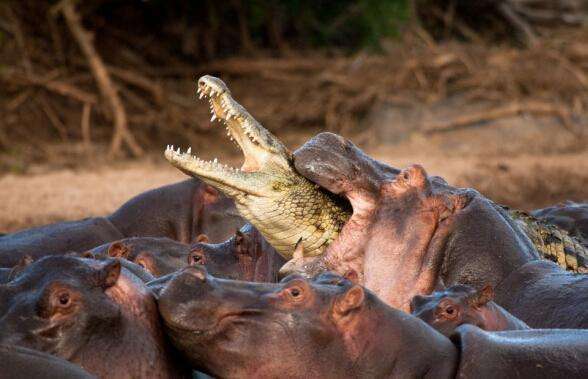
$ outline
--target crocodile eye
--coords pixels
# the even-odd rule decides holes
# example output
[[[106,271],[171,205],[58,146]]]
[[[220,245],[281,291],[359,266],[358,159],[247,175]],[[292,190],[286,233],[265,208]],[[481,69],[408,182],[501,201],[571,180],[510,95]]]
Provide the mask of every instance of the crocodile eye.
[[[408,180],[409,178],[409,173],[406,171],[405,170],[402,174],[402,178],[405,180]]]
[[[453,307],[450,306],[446,308],[445,311],[447,314],[452,315],[454,314],[455,310]]]

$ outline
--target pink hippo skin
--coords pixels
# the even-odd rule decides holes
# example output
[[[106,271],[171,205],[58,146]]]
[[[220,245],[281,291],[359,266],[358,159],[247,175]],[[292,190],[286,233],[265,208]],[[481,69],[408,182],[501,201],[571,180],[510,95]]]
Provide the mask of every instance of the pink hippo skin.
[[[156,304],[152,294],[139,278],[123,269],[118,260],[99,261],[68,256],[49,256],[41,259],[23,268],[7,283],[0,285],[0,345],[20,346],[50,353],[80,366],[90,373],[102,378],[167,378],[190,377],[190,371],[176,358],[178,354],[169,346],[162,330]]]

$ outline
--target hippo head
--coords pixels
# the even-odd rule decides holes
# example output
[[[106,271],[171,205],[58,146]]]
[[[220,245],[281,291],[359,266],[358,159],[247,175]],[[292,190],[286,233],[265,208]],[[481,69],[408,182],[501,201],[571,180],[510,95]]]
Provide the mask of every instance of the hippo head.
[[[450,336],[458,326],[466,323],[480,326],[479,321],[478,310],[492,300],[494,295],[493,288],[488,285],[478,292],[473,287],[465,285],[454,285],[442,291],[437,291],[429,295],[418,295],[413,298],[411,302],[411,313],[424,321],[446,336]]]
[[[348,199],[354,212],[337,237],[327,248],[323,256],[310,263],[301,259],[304,267],[332,270],[344,275],[348,272],[356,272],[359,282],[382,298],[389,305],[407,311],[413,295],[431,293],[443,280],[447,283],[466,283],[478,286],[478,281],[483,280],[494,285],[513,269],[533,256],[528,240],[521,236],[506,216],[502,215],[494,204],[481,196],[475,190],[451,187],[440,177],[428,175],[420,165],[412,165],[402,171],[376,161],[365,154],[348,140],[331,133],[320,133],[294,152],[295,168],[304,176],[328,190]],[[300,267],[288,267],[291,272],[300,272]],[[471,245],[477,247],[472,253]]]
[[[287,377],[291,378],[314,377],[425,377],[427,373],[434,372],[441,377],[449,377],[454,372],[457,359],[456,349],[449,340],[415,317],[387,306],[371,292],[343,277],[327,272],[310,279],[295,275],[284,278],[280,283],[256,283],[219,279],[209,275],[203,266],[191,266],[175,274],[159,292],[159,308],[169,337],[195,368],[217,377],[230,378],[255,377]]]
[[[89,252],[97,257],[108,257],[125,259],[138,265],[153,276],[158,277],[171,273],[187,265],[186,261],[189,250],[189,245],[178,242],[168,238],[140,237],[133,237],[111,242],[93,249]],[[207,237],[204,235],[197,236],[197,241],[208,241]]]
[[[49,256],[29,265],[20,272],[9,282],[0,286],[0,345],[18,345],[55,354],[67,359],[75,355],[81,347],[89,341],[97,328],[114,324],[121,316],[121,311],[118,305],[112,301],[106,293],[117,282],[121,269],[120,263],[113,259],[93,266],[89,265],[82,259],[70,257]]]
[[[219,377],[273,377],[279,374],[289,377],[316,376],[327,373],[331,376],[345,376],[350,368],[345,363],[348,352],[342,342],[345,328],[350,329],[365,308],[366,293],[361,287],[339,277],[316,278],[313,282],[296,275],[286,278],[277,284],[253,283],[220,279],[209,275],[203,266],[191,266],[177,273],[160,292],[159,308],[169,335],[176,346],[192,363],[194,367]]]
[[[208,272],[217,277],[238,280],[262,282],[277,282],[277,273],[284,260],[265,240],[259,231],[250,224],[246,224],[242,229],[236,231],[235,235],[223,243],[213,244],[203,242],[192,244],[188,259],[188,264],[205,266]]]

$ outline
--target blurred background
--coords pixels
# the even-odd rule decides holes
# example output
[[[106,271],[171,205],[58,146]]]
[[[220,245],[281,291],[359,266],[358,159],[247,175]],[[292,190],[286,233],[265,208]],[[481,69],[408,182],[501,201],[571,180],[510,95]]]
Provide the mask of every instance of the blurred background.
[[[497,202],[528,210],[566,200],[588,200],[588,0],[223,0],[87,0],[81,1],[2,0],[0,8],[0,233],[50,222],[106,214],[139,192],[185,178],[162,158],[165,145],[190,146],[198,155],[237,164],[242,154],[225,138],[224,129],[210,122],[209,107],[195,96],[197,77],[208,73],[226,81],[234,96],[250,113],[294,150],[315,133],[329,131],[343,135],[375,157],[398,167],[421,162],[430,173],[444,176],[451,184],[474,187]]]

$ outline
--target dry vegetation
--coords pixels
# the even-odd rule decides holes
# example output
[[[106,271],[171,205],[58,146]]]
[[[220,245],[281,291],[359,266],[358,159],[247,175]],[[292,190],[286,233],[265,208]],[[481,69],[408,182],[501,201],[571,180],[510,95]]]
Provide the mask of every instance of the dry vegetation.
[[[194,79],[205,73],[222,76],[238,99],[254,116],[293,147],[321,129],[346,135],[375,155],[396,165],[417,161],[460,185],[472,185],[502,203],[528,208],[566,199],[587,200],[588,183],[586,146],[588,115],[588,29],[581,25],[588,12],[578,1],[563,0],[556,2],[521,0],[475,2],[480,8],[474,13],[472,3],[456,1],[411,1],[414,13],[398,39],[383,38],[378,53],[365,48],[349,53],[329,48],[297,48],[288,40],[287,27],[270,26],[266,45],[256,48],[243,25],[244,9],[237,1],[233,34],[176,20],[158,39],[134,18],[135,30],[124,25],[129,8],[112,12],[112,22],[97,6],[65,0],[41,6],[35,1],[0,3],[0,28],[4,37],[0,46],[0,171],[13,172],[0,178],[0,229],[10,230],[29,225],[109,212],[125,199],[148,188],[182,177],[161,163],[159,152],[164,144],[188,145],[209,155],[236,157],[234,151],[227,151],[220,132],[212,128],[206,106],[198,104],[194,92]],[[227,37],[235,35],[237,55],[221,53]],[[181,53],[167,47],[171,35],[181,39]],[[49,167],[74,169],[61,172],[47,171]],[[144,156],[134,163],[125,163],[128,158]],[[351,17],[358,9],[349,7]]]

